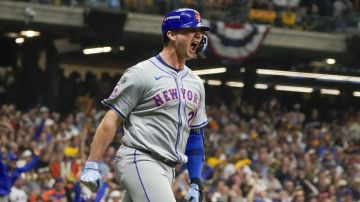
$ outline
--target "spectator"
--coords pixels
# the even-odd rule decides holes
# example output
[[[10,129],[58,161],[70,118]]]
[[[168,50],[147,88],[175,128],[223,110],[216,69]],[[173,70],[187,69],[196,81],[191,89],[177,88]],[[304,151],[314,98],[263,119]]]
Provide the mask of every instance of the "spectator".
[[[56,178],[53,186],[54,187],[43,193],[41,197],[44,202],[50,202],[48,201],[55,202],[65,202],[67,201],[66,198],[65,183],[63,179],[61,178]]]
[[[31,161],[24,166],[22,167],[17,167],[17,162],[18,158],[14,152],[10,151],[8,154],[7,160],[5,162],[2,158],[2,154],[0,152],[0,181],[2,182],[0,186],[0,196],[6,199],[10,192],[11,192],[11,188],[19,177],[20,177],[21,173],[27,172],[34,168],[36,165],[38,161],[40,153],[39,149],[35,148],[34,150],[34,154]]]
[[[24,183],[24,179],[23,181],[22,177],[19,177],[14,183],[14,184],[11,189],[11,191],[9,195],[9,201],[12,202],[26,202],[28,201],[28,197],[24,190],[22,190],[22,187]]]
[[[333,14],[335,26],[335,31],[344,31],[346,27],[346,17],[352,9],[352,3],[348,0],[335,0],[333,4],[334,9]]]
[[[117,190],[113,190],[115,191],[110,192],[108,202],[121,202],[123,198],[124,194],[124,193]]]

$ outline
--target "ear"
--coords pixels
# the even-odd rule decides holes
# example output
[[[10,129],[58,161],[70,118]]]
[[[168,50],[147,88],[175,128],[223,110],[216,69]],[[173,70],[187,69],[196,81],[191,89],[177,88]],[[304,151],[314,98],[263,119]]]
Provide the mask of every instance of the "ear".
[[[174,31],[168,31],[167,33],[167,37],[168,37],[170,41],[174,41],[176,38],[176,32]]]

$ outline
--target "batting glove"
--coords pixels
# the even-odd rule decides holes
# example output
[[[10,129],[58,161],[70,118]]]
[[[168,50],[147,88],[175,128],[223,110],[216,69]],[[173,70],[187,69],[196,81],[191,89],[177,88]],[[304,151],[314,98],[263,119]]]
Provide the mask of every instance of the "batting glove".
[[[202,199],[202,187],[199,187],[199,185],[195,183],[193,183],[190,185],[190,189],[189,189],[187,194],[184,199],[184,202],[200,202],[202,201],[201,197]]]
[[[79,181],[89,188],[94,191],[98,189],[101,186],[102,182],[102,178],[99,171],[99,167],[98,163],[91,161],[87,161],[84,168],[83,167],[82,173]]]

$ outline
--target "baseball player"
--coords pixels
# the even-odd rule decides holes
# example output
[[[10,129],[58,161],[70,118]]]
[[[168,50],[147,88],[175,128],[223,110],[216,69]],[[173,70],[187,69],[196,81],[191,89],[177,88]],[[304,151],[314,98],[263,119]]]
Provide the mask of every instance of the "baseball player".
[[[202,186],[200,179],[202,164],[204,159],[203,128],[207,123],[207,117],[205,111],[205,94],[202,80],[189,69],[185,64],[187,60],[195,58],[207,47],[207,38],[203,33],[210,28],[203,25],[200,14],[195,10],[187,8],[183,8],[172,11],[165,16],[162,23],[162,31],[164,42],[164,48],[158,55],[139,63],[125,71],[110,96],[102,101],[103,105],[109,108],[98,127],[91,146],[91,151],[80,178],[81,182],[91,188],[96,189],[101,185],[101,177],[98,163],[106,149],[114,137],[117,128],[122,122],[124,129],[123,143],[120,147],[115,158],[117,179],[126,192],[123,201],[144,202],[175,202],[175,197],[172,191],[171,184],[175,179],[174,167],[186,162],[192,184],[184,200],[195,202],[201,201]]]

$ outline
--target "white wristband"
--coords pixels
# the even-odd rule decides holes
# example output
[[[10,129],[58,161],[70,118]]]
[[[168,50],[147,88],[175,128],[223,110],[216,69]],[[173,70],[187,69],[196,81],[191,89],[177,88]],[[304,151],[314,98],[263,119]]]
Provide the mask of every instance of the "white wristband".
[[[87,161],[85,165],[86,170],[87,169],[90,169],[99,170],[99,167],[97,162],[91,161]]]

